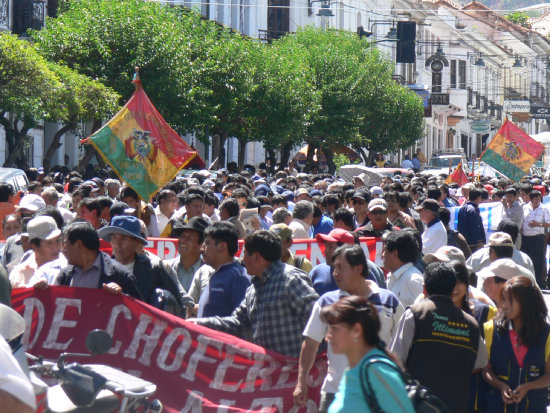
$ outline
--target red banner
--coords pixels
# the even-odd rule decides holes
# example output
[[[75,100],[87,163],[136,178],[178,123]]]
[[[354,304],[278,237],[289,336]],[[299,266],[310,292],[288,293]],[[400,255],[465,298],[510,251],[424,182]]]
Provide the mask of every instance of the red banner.
[[[294,241],[290,249],[295,254],[305,256],[314,266],[326,262],[323,254],[324,248],[324,244],[319,244],[315,239],[300,239]],[[169,238],[148,238],[148,244],[145,248],[158,256],[162,259],[167,259],[174,258],[178,253],[178,240]],[[376,263],[377,265],[382,266],[382,258],[381,258],[383,242],[378,238],[361,237],[360,240],[362,246],[370,260]],[[244,241],[239,239],[239,250],[236,256],[240,256]],[[109,251],[109,248],[102,248],[102,250]],[[105,245],[109,244],[103,241]]]
[[[19,288],[12,291],[12,305],[25,319],[27,327],[22,341],[30,353],[54,360],[61,352],[86,352],[85,341],[86,333],[97,328],[106,329],[113,337],[113,346],[109,353],[89,359],[68,359],[84,363],[105,364],[118,368],[157,384],[155,397],[160,399],[168,412],[285,412],[317,412],[320,389],[326,373],[326,360],[322,357],[317,358],[309,378],[310,391],[307,406],[299,410],[293,404],[292,393],[297,381],[298,360],[286,357],[230,335],[192,324],[127,296],[107,294],[104,290],[66,287],[50,287],[43,291]]]

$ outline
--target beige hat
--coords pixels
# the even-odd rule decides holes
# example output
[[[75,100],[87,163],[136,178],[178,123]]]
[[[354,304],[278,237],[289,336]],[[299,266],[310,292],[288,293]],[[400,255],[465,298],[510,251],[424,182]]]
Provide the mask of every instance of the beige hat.
[[[475,185],[473,183],[470,182],[465,184],[460,187],[466,189],[470,190],[475,189]]]
[[[376,199],[371,200],[368,205],[368,210],[369,212],[373,211],[377,209],[385,211],[387,211],[388,208],[387,203],[384,199],[380,198],[376,198]]]
[[[514,245],[511,237],[509,234],[502,232],[495,232],[489,236],[489,241],[488,245],[496,247],[501,246],[505,247],[503,246],[513,247]]]
[[[464,264],[466,263],[466,259],[464,253],[460,249],[453,246],[442,246],[434,253],[427,254],[424,258],[424,260],[427,264],[434,262],[444,262],[457,261]]]
[[[27,229],[28,236],[30,240],[35,239],[45,240],[49,240],[58,236],[61,234],[61,230],[59,230],[55,221],[52,217],[48,216],[39,216],[34,218],[28,222]]]
[[[478,288],[482,287],[485,280],[491,277],[498,277],[507,280],[509,280],[517,276],[522,275],[530,278],[535,285],[537,285],[535,277],[529,270],[517,264],[511,258],[501,258],[491,263],[489,267],[486,267],[477,272],[478,280]]]

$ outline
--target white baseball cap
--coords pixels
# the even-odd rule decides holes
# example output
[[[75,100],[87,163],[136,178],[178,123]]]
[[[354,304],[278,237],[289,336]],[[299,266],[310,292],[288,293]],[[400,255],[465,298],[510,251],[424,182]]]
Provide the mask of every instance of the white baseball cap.
[[[48,216],[39,216],[29,221],[27,227],[27,233],[30,240],[34,239],[47,240],[53,239],[61,234],[61,230],[59,230],[55,221],[52,217]]]
[[[30,211],[35,212],[42,208],[44,208],[46,205],[44,201],[41,196],[34,194],[27,194],[20,200],[19,207]]]

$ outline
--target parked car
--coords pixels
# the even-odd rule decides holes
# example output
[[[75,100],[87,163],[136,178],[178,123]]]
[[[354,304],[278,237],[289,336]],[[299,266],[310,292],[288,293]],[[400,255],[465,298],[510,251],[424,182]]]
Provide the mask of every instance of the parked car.
[[[438,175],[442,174],[449,175],[449,163],[452,171],[462,162],[462,167],[465,173],[469,173],[471,170],[466,157],[462,148],[457,149],[450,149],[434,153],[431,158],[429,163],[421,173],[438,176]]]
[[[8,183],[13,186],[16,192],[21,191],[27,191],[28,187],[28,180],[26,175],[24,171],[20,169],[12,168],[8,168],[0,167],[0,182]]]

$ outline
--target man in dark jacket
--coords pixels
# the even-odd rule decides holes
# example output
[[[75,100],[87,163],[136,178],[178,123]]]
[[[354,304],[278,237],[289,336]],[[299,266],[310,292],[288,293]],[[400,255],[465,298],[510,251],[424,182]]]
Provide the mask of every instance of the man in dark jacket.
[[[54,283],[56,285],[63,285],[77,287],[102,288],[111,293],[115,294],[124,293],[141,300],[142,296],[136,285],[136,279],[126,268],[110,258],[107,254],[99,251],[99,237],[97,232],[89,222],[76,222],[66,227],[63,232],[63,253],[67,259],[69,265],[61,270]]]
[[[483,368],[487,363],[487,352],[477,323],[473,317],[467,314],[454,305],[451,298],[457,280],[455,271],[450,263],[430,263],[425,269],[424,294],[428,298],[406,309],[396,328],[390,348],[402,361],[409,373],[416,379],[429,388],[446,403],[453,413],[462,413],[467,411],[471,376],[474,371]]]
[[[458,219],[457,230],[465,237],[472,252],[474,252],[485,245],[486,241],[485,231],[480,213],[479,206],[482,200],[482,190],[475,188],[469,191],[468,202],[463,205],[459,210],[458,215]]]
[[[186,294],[177,277],[176,273],[159,259],[152,259],[145,255],[137,253],[141,246],[147,244],[147,240],[140,235],[140,222],[136,217],[123,215],[112,218],[110,225],[101,229],[98,234],[104,240],[111,243],[114,258],[134,274],[137,286],[143,297],[145,302],[158,307],[159,293],[156,289],[161,289],[170,292],[176,300],[178,308],[169,311],[184,317],[186,313],[186,308],[195,306],[193,300]]]

